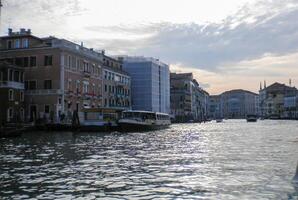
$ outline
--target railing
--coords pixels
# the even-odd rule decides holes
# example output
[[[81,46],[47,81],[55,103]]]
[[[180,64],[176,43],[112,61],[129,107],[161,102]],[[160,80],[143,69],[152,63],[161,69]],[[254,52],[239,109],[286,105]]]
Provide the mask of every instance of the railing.
[[[58,89],[52,89],[48,90],[44,89],[46,90],[27,90],[25,93],[28,95],[59,95],[63,94],[62,90]]]
[[[19,82],[7,81],[0,81],[0,88],[7,88],[20,89],[24,90],[24,83]]]

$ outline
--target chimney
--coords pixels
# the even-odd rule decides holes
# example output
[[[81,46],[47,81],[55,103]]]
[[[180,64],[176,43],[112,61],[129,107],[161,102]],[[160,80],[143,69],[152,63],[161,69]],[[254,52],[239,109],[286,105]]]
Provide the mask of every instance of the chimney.
[[[84,47],[84,43],[82,41],[81,43],[81,47]]]
[[[26,33],[26,29],[22,28],[20,30],[20,34],[25,34]]]

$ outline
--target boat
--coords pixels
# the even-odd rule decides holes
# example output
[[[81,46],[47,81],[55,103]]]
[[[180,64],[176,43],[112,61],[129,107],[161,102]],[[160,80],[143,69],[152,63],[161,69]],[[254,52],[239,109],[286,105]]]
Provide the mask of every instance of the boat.
[[[118,125],[119,125],[121,130],[124,131],[145,131],[156,130],[166,128],[171,124],[170,117],[168,114],[164,113],[153,112],[147,111],[129,110],[131,111],[123,111],[122,114],[122,118],[118,121]]]
[[[252,114],[248,115],[247,116],[246,118],[247,122],[257,122],[257,116]]]
[[[217,121],[215,122],[219,123],[223,122],[223,119],[219,118],[215,120]]]

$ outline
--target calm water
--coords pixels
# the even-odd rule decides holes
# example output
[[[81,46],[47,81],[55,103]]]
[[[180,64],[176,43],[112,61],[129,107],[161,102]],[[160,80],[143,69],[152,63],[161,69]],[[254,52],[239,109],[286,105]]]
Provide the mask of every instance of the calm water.
[[[0,199],[73,199],[77,198],[86,199],[232,199],[298,199],[298,188],[291,184],[291,180],[294,175],[296,164],[298,160],[298,121],[260,121],[256,123],[249,123],[239,120],[229,120],[222,123],[190,124],[171,125],[171,129],[145,133],[82,134],[64,133],[32,133],[16,139],[0,139]]]

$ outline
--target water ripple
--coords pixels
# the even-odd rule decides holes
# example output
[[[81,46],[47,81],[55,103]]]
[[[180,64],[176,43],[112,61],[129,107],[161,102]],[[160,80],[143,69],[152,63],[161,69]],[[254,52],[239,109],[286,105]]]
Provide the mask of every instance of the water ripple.
[[[293,177],[298,156],[296,121],[263,121],[249,124],[242,120],[229,120],[224,123],[187,124],[172,125],[170,129],[145,133],[119,133],[115,132],[111,134],[91,133],[28,133],[21,138],[9,139],[0,139],[0,179],[1,183],[0,192],[1,199],[130,199],[298,199],[298,189],[291,185],[291,178]]]

